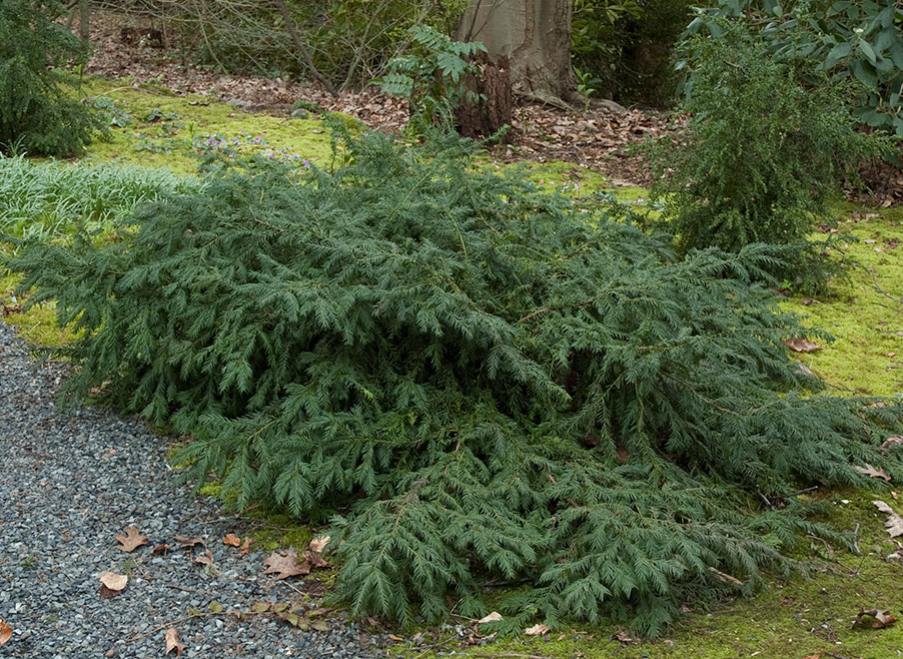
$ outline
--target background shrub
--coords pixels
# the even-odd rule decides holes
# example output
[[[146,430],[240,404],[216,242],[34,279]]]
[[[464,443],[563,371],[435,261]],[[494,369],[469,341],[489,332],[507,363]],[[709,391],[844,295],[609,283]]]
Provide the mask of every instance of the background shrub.
[[[819,63],[819,68],[828,74],[831,85],[850,78],[857,80],[854,115],[862,123],[903,136],[903,9],[896,0],[869,0],[864,2],[844,0],[718,0],[717,6],[704,11],[688,26],[691,33],[706,27],[715,38],[724,37],[715,19],[728,16],[742,19],[766,41],[768,52],[779,61],[805,57]]]
[[[678,39],[691,19],[691,5],[700,4],[684,0],[576,0],[574,6],[572,41],[572,60],[579,70],[590,74],[598,79],[596,95],[626,103],[642,103],[658,107],[669,106],[674,102],[677,83],[679,78],[673,67],[673,52]]]
[[[836,84],[807,58],[773,57],[766,41],[749,33],[741,23],[722,20],[715,24],[721,37],[716,39],[701,35],[690,39],[682,48],[689,74],[680,110],[690,114],[687,129],[676,137],[668,137],[654,152],[654,166],[658,181],[653,193],[662,203],[683,250],[713,246],[735,253],[747,244],[756,242],[804,246],[815,221],[832,222],[828,204],[839,196],[844,178],[855,179],[856,167],[862,159],[880,154],[885,144],[875,136],[858,132],[848,104],[854,93],[851,85]]]
[[[880,453],[881,442],[899,427],[900,405],[819,395],[817,382],[789,359],[781,339],[806,333],[793,316],[777,311],[773,292],[753,282],[772,261],[769,248],[754,245],[733,256],[698,251],[679,261],[667,236],[647,236],[625,222],[620,208],[581,208],[522,179],[478,170],[457,141],[429,141],[445,148],[401,147],[379,133],[344,142],[344,167],[294,171],[262,158],[211,172],[203,190],[168,196],[117,223],[116,240],[99,243],[86,234],[64,246],[29,241],[8,266],[25,274],[23,288],[37,287],[27,304],[55,298],[60,321],[85,331],[65,352],[77,364],[67,390],[78,397],[99,386],[114,404],[194,435],[184,452],[197,486],[213,471],[240,507],[259,500],[319,522],[340,511],[329,545],[343,560],[335,594],[356,612],[408,619],[418,610],[432,620],[454,610],[468,617],[487,612],[480,593],[485,580],[524,581],[524,588],[496,605],[514,627],[539,614],[550,625],[610,616],[652,636],[665,630],[683,603],[756,588],[762,567],[788,567],[796,530],[828,535],[828,529],[806,521],[807,504],[790,494],[811,481],[881,487],[852,466],[870,463],[903,478],[900,452]],[[783,506],[759,509],[760,492]]]
[[[69,89],[77,87],[77,81],[60,69],[68,64],[84,64],[88,54],[88,46],[55,21],[63,11],[63,6],[55,0],[4,0],[0,5],[0,152],[18,149],[32,154],[63,156],[77,154],[90,140],[93,132],[101,129],[101,121],[73,97]]]

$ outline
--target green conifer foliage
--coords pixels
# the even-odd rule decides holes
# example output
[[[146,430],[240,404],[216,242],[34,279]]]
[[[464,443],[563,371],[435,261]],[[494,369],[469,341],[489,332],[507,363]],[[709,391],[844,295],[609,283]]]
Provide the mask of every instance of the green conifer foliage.
[[[0,4],[0,151],[23,150],[33,155],[69,156],[79,152],[90,140],[92,133],[103,128],[99,118],[71,96],[67,89],[76,86],[74,80],[60,69],[68,64],[82,64],[87,60],[88,46],[55,21],[63,12],[63,5],[56,0],[3,0]]]
[[[708,250],[676,260],[669,236],[649,236],[617,218],[617,209],[582,209],[517,177],[474,170],[457,142],[434,153],[397,145],[378,133],[344,144],[347,163],[330,172],[315,168],[300,173],[255,161],[209,174],[204,188],[147,205],[117,227],[117,242],[98,245],[85,235],[69,246],[28,242],[8,265],[25,274],[24,288],[37,287],[28,303],[56,299],[60,321],[85,331],[67,352],[77,365],[68,387],[75,396],[102,385],[113,403],[194,436],[184,452],[196,484],[215,472],[242,507],[256,500],[286,506],[296,515],[320,521],[336,514],[330,546],[343,561],[334,596],[357,612],[408,619],[414,610],[437,619],[455,603],[464,616],[484,611],[479,595],[486,581],[526,584],[499,605],[512,626],[537,615],[553,626],[565,619],[623,619],[645,634],[662,633],[684,603],[757,586],[762,568],[791,566],[784,556],[798,532],[831,533],[806,517],[807,507],[790,494],[813,482],[878,486],[852,468],[868,462],[903,478],[900,455],[878,450],[900,418],[900,406],[820,395],[817,381],[788,358],[781,339],[805,333],[795,317],[778,311],[773,293],[757,283],[774,260],[765,246],[746,247],[731,256]]]

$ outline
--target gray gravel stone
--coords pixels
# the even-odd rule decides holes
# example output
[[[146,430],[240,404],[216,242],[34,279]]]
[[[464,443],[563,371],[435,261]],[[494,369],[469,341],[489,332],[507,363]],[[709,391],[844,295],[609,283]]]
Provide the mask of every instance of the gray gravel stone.
[[[112,412],[97,408],[84,408],[65,414],[56,409],[55,399],[66,370],[61,365],[35,363],[10,328],[0,323],[0,617],[15,629],[12,639],[0,649],[0,658],[75,659],[94,657],[164,657],[164,630],[156,628],[189,615],[189,606],[202,610],[214,599],[228,610],[248,610],[255,601],[300,601],[299,595],[285,583],[263,576],[260,550],[245,558],[220,543],[225,532],[242,533],[242,521],[223,514],[216,503],[172,486],[173,474],[165,460],[166,440],[151,433],[140,421],[119,418]],[[251,658],[303,657],[311,659],[368,659],[385,656],[386,636],[364,634],[357,625],[337,616],[329,620],[330,632],[301,632],[266,616],[250,616],[242,622],[234,616],[208,616],[176,623],[186,649],[182,656],[204,658],[246,657]],[[218,560],[214,571],[192,561],[204,548],[172,550],[165,557],[149,553],[154,546],[167,543],[175,548],[174,534],[205,537]],[[129,575],[129,583],[121,595],[108,599],[100,598],[98,574],[104,570]],[[120,551],[113,535],[134,524],[148,537],[148,544],[129,554]]]

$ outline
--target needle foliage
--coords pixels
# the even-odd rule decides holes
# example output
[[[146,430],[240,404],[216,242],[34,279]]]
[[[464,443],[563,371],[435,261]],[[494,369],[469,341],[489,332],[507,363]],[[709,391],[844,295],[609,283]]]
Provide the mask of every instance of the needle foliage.
[[[512,626],[536,616],[553,626],[567,619],[627,621],[643,634],[659,634],[678,614],[682,604],[755,588],[763,569],[787,567],[797,532],[826,533],[793,493],[812,483],[868,484],[853,467],[868,462],[903,478],[900,456],[878,450],[901,416],[897,404],[829,397],[787,355],[781,339],[805,333],[794,316],[778,311],[773,293],[758,283],[773,260],[769,247],[747,246],[734,255],[699,250],[678,261],[669,236],[649,236],[627,223],[617,207],[581,208],[518,177],[475,169],[455,137],[443,146],[407,148],[378,133],[344,144],[344,165],[300,172],[256,161],[213,171],[200,191],[174,194],[140,209],[117,227],[117,241],[99,244],[86,235],[65,246],[28,241],[8,266],[24,273],[23,288],[36,288],[28,303],[56,300],[60,321],[85,331],[65,352],[77,366],[67,388],[76,398],[99,386],[117,406],[193,435],[184,453],[196,484],[216,473],[240,507],[261,500],[312,520],[335,519],[330,545],[343,561],[333,596],[360,614],[439,618],[453,608],[464,616],[486,612],[480,595],[487,582],[523,584],[496,606]]]
[[[78,80],[65,73],[66,65],[82,65],[87,61],[89,47],[56,21],[64,12],[64,5],[57,0],[3,0],[0,4],[0,152],[23,150],[33,155],[67,156],[78,154],[102,128],[101,120],[89,108],[72,97],[71,91],[78,87]]]

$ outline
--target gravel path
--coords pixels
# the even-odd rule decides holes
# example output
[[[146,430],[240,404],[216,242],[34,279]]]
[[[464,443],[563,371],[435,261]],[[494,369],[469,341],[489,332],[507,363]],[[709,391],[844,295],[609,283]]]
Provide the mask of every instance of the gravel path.
[[[236,549],[222,545],[226,532],[241,534],[241,522],[223,515],[213,503],[172,486],[172,473],[165,461],[165,442],[151,434],[140,422],[120,419],[111,412],[89,408],[62,415],[53,405],[63,370],[55,365],[36,366],[10,328],[0,323],[0,617],[15,630],[11,640],[0,648],[0,658],[73,659],[92,657],[164,657],[165,631],[155,629],[189,614],[190,608],[205,612],[214,599],[227,610],[249,610],[255,602],[302,601],[301,596],[287,584],[262,574],[263,550],[243,558]],[[313,659],[350,659],[382,657],[385,637],[365,633],[358,624],[339,617],[327,620],[330,632],[302,632],[264,614],[239,621],[233,616],[212,615],[175,624],[186,647],[182,657],[301,657]],[[153,547],[165,543],[178,547],[173,535],[204,537],[215,557],[214,570],[193,561],[203,549],[176,549],[165,556],[150,554]],[[131,575],[127,586],[118,597],[100,598],[98,574],[104,571]],[[113,535],[134,524],[148,537],[148,544],[129,554],[119,550]],[[304,583],[295,578],[291,585],[304,590]]]

